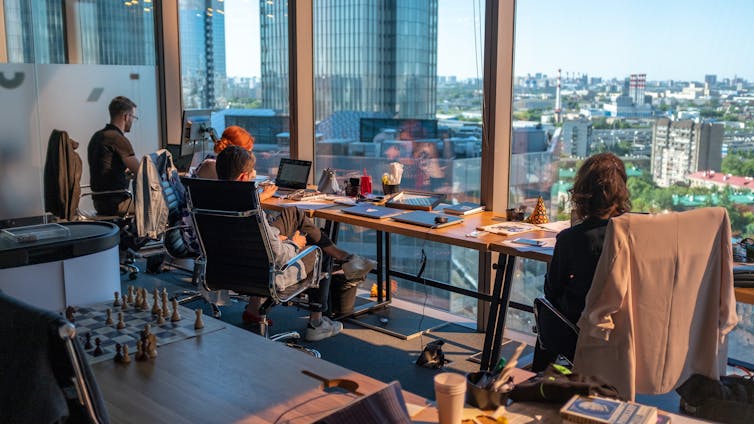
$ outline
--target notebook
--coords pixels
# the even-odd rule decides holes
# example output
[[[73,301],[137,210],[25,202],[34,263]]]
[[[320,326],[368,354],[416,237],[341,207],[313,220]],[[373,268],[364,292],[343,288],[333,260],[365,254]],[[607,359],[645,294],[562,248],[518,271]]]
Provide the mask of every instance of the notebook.
[[[402,214],[405,211],[368,204],[358,204],[358,205],[342,209],[342,212],[365,217],[377,219],[383,219]]]
[[[279,187],[274,196],[281,197],[285,196],[293,191],[306,188],[312,163],[311,161],[301,160],[286,158],[281,158],[279,165],[275,184]]]
[[[416,225],[431,228],[440,228],[459,223],[463,221],[463,217],[424,211],[412,211],[393,217],[393,220],[404,223]],[[448,219],[444,222],[439,222],[435,219],[439,217]]]

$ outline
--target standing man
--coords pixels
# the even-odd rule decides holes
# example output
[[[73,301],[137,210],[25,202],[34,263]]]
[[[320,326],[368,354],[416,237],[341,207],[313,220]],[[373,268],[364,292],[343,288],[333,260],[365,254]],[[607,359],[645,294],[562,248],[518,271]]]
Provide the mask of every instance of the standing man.
[[[118,96],[111,101],[109,105],[110,122],[101,130],[95,133],[90,140],[87,151],[90,174],[90,182],[92,190],[97,192],[128,189],[127,170],[136,174],[139,164],[131,144],[124,134],[129,132],[134,121],[138,119],[136,112],[137,105],[125,96]],[[93,196],[93,204],[99,215],[120,215],[134,211],[134,205],[131,197],[124,193],[109,194]]]

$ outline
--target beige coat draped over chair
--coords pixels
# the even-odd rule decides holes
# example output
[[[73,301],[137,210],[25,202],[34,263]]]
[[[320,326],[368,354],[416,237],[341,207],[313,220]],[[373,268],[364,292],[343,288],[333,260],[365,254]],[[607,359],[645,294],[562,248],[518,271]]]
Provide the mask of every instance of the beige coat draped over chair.
[[[585,308],[578,323],[580,330],[574,361],[574,369],[581,374],[601,376],[616,387],[623,398],[634,399],[636,393],[655,394],[670,392],[693,374],[698,373],[717,380],[724,371],[727,358],[727,335],[737,324],[733,283],[730,221],[725,209],[716,207],[656,215],[626,214],[612,219],[608,226],[603,249],[587,299]]]

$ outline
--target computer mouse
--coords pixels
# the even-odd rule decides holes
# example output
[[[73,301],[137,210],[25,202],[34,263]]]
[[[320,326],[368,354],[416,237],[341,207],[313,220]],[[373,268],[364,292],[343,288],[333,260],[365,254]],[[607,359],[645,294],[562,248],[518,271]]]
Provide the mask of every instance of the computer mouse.
[[[437,224],[441,224],[449,222],[447,217],[438,215],[434,218],[434,222]]]

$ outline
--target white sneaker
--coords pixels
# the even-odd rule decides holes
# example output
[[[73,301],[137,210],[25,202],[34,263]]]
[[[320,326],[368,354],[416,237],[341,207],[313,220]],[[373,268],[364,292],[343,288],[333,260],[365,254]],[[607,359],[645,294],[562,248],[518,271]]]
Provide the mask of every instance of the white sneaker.
[[[373,269],[377,266],[376,261],[362,257],[358,255],[352,254],[349,258],[347,262],[343,263],[342,267],[346,280],[350,281],[353,280],[361,280]]]
[[[307,327],[305,335],[305,340],[310,341],[318,341],[335,335],[342,331],[343,325],[341,322],[335,321],[323,316],[319,325],[315,327],[310,321]]]

